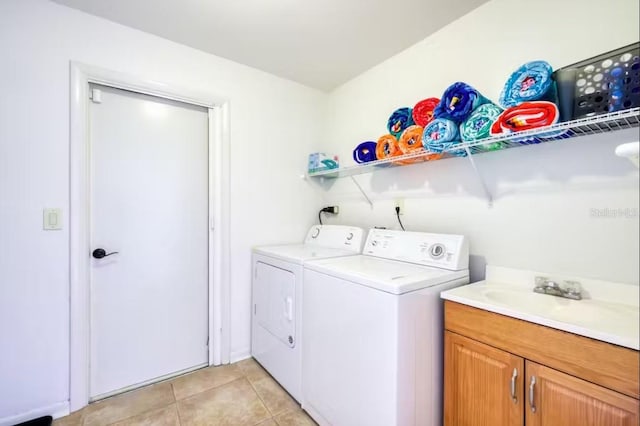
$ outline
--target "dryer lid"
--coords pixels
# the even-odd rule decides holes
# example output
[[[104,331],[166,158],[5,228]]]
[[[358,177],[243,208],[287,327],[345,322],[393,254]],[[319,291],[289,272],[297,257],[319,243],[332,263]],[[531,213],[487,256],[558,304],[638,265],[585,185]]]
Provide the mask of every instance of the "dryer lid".
[[[301,264],[308,260],[342,256],[353,255],[361,253],[364,240],[364,233],[363,229],[353,226],[331,225],[314,225],[308,230],[304,243],[266,246],[259,246],[253,248],[254,253],[275,257],[282,260]]]
[[[350,250],[312,246],[301,244],[289,245],[254,247],[254,253],[272,257],[285,261],[298,264],[302,264],[307,261],[312,260],[345,256],[351,256],[357,254]]]

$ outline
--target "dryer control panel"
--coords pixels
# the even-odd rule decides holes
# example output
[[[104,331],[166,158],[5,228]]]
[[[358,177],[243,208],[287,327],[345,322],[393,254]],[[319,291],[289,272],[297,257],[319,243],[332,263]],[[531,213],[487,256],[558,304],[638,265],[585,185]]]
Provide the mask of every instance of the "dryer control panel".
[[[362,245],[364,240],[364,231],[360,228],[351,226],[333,225],[313,225],[308,232],[304,242],[305,245],[349,250],[355,253],[360,253],[362,249]]]
[[[376,229],[370,229],[362,254],[378,257],[408,262],[427,266],[431,266],[449,270],[461,270],[468,269],[469,256],[468,243],[465,236],[449,234],[438,234]]]

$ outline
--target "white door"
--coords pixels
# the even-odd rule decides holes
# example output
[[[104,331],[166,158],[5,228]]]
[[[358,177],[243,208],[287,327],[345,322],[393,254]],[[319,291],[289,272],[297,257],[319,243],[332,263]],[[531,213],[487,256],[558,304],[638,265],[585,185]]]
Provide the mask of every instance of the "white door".
[[[208,110],[200,107],[102,86],[91,86],[100,91],[100,102],[90,102],[91,174],[91,333],[90,396],[95,399],[207,364],[208,354]]]

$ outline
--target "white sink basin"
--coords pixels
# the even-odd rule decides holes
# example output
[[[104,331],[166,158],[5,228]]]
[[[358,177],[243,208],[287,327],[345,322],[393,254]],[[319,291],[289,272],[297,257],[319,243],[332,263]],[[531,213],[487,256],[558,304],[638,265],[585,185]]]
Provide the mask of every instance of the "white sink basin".
[[[591,300],[575,300],[554,296],[535,293],[531,291],[516,290],[508,288],[486,286],[481,292],[486,299],[507,307],[516,308],[533,313],[547,315],[555,320],[581,324],[596,324],[605,321],[624,321],[629,320],[630,316],[638,321],[640,312],[637,307],[623,304]]]
[[[640,310],[637,305],[630,305],[625,303],[591,299],[575,300],[532,292],[532,287],[480,282],[442,292],[442,297],[449,300],[566,331],[638,350],[640,337]]]
[[[556,306],[550,313],[550,317],[556,320],[571,323],[595,326],[604,322],[614,322],[620,325],[629,322],[637,325],[639,321],[640,317],[638,308],[626,305],[588,300],[570,301],[575,303],[570,303],[564,306]]]
[[[517,290],[498,286],[486,286],[481,290],[481,294],[488,300],[505,306],[517,308],[530,312],[552,312],[556,307],[566,305],[569,299],[562,299],[555,297],[551,298],[551,296],[538,294],[531,291],[527,292],[520,289]]]

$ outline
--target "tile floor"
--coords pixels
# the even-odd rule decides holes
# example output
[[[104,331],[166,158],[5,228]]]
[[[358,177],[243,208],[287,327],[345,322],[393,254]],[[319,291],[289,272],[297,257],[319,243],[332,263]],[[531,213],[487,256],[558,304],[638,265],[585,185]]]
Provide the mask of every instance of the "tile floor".
[[[311,426],[316,424],[300,408],[300,407],[259,364],[251,358],[231,365],[207,368],[163,382],[152,385],[106,399],[90,405],[81,410],[54,422],[54,426],[99,426],[106,425],[129,426],[177,426],[208,425]]]

